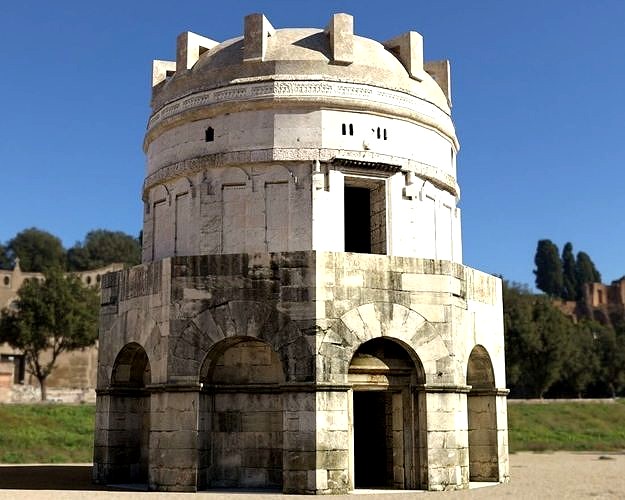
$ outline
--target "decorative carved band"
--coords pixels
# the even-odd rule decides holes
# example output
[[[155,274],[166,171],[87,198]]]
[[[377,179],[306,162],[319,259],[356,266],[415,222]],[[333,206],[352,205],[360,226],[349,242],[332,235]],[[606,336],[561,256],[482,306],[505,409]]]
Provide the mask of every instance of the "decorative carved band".
[[[234,85],[192,94],[165,105],[152,115],[148,123],[148,137],[157,126],[188,111],[192,111],[220,104],[233,103],[239,105],[245,101],[269,101],[274,105],[281,100],[290,101],[318,100],[320,105],[326,106],[334,104],[339,107],[347,109],[369,107],[372,111],[381,106],[387,111],[391,109],[394,114],[401,115],[409,114],[421,122],[439,130],[456,142],[455,131],[450,116],[431,102],[407,93],[363,84],[328,81],[301,81],[280,81]]]
[[[360,168],[372,170],[377,170],[390,173],[395,173],[401,171],[401,165],[394,165],[386,163],[380,162],[374,162],[350,159],[342,158],[336,158],[331,161],[335,165],[343,167],[356,168]]]
[[[224,153],[216,153],[178,162],[161,168],[147,177],[144,182],[143,189],[143,199],[146,200],[149,190],[153,187],[184,176],[188,177],[211,168],[277,161],[296,161],[309,162],[317,160],[321,162],[330,162],[337,158],[346,161],[363,162],[373,164],[382,164],[403,170],[414,172],[417,176],[430,182],[440,188],[448,191],[455,196],[459,196],[459,188],[455,178],[434,166],[418,162],[410,159],[367,151],[355,151],[321,148],[273,148],[268,149],[245,151],[236,151]]]

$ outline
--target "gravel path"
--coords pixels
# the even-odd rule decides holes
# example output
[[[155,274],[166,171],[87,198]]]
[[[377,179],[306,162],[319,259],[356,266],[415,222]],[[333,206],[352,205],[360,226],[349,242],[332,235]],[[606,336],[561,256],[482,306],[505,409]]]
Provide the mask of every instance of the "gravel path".
[[[522,453],[511,455],[511,483],[504,485],[488,486],[453,492],[356,492],[355,496],[366,496],[366,500],[400,500],[404,498],[425,497],[435,499],[455,500],[468,499],[496,499],[507,498],[536,500],[549,499],[625,499],[625,453],[576,453],[559,452],[542,454]],[[82,499],[128,499],[140,497],[151,500],[162,499],[233,500],[234,496],[241,500],[259,499],[264,500],[282,499],[303,500],[304,496],[231,492],[205,492],[194,494],[183,494],[147,492],[110,491],[101,489],[90,482],[90,465],[0,465],[0,499],[43,499],[47,500]]]

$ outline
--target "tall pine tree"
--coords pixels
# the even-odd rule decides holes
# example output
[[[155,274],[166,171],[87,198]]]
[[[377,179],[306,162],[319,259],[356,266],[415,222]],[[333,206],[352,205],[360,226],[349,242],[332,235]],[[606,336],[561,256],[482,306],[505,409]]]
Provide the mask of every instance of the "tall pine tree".
[[[577,296],[576,260],[573,251],[573,245],[568,241],[564,246],[562,254],[563,282],[562,294],[561,295],[564,300],[571,301],[576,300]]]
[[[536,277],[535,281],[536,287],[552,297],[559,297],[562,295],[563,283],[563,276],[562,263],[557,246],[551,240],[546,239],[538,241],[537,248],[534,261],[536,266],[534,273]]]

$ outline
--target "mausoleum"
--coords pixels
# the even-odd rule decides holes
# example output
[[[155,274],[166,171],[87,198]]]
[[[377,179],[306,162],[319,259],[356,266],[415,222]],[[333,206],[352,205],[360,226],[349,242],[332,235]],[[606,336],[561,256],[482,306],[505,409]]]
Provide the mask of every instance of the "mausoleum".
[[[456,160],[459,146],[451,116],[450,68],[448,61],[424,62],[422,35],[409,31],[383,43],[355,35],[351,15],[334,14],[325,29],[275,29],[261,13],[245,17],[243,36],[220,42],[186,31],[177,38],[176,61],[153,61],[151,114],[144,143],[148,166],[143,191],[143,265],[103,276],[94,468],[97,483],[142,483],[152,490],[189,491],[217,488],[269,488],[291,493],[341,494],[360,487],[438,490],[467,488],[470,481],[506,482],[509,474],[501,280],[463,265]]]

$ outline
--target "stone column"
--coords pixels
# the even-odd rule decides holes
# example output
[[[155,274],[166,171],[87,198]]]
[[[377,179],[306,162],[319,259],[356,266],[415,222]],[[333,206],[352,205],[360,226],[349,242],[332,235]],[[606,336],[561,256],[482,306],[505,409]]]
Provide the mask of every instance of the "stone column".
[[[343,386],[331,387],[308,385],[290,388],[283,396],[284,430],[283,493],[343,494],[349,492],[349,445],[348,388]]]
[[[467,400],[465,387],[446,387],[430,386],[426,388],[427,454],[427,489],[439,491],[469,488],[468,437]]]
[[[109,457],[109,448],[110,414],[110,395],[103,393],[98,393],[96,399],[95,427],[94,454],[93,461],[92,478],[95,483],[100,484],[106,484],[108,480],[108,475],[110,462]]]
[[[320,387],[316,395],[316,429],[317,451],[315,469],[316,493],[331,494],[345,494],[352,488],[353,478],[350,482],[349,465],[350,433],[349,424],[349,405],[350,393],[347,386]]]
[[[151,395],[151,424],[149,446],[149,486],[150,490],[185,492],[192,492],[197,491],[198,477],[198,428],[200,397],[199,387],[169,387],[164,391],[158,391],[158,387]]]
[[[314,473],[316,466],[316,394],[312,388],[299,387],[291,386],[283,395],[283,493],[316,493],[316,481],[314,477],[309,476],[309,471]]]

